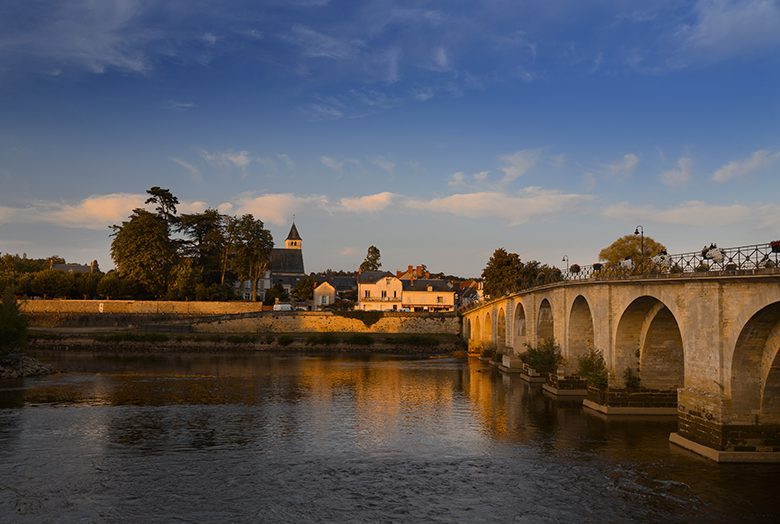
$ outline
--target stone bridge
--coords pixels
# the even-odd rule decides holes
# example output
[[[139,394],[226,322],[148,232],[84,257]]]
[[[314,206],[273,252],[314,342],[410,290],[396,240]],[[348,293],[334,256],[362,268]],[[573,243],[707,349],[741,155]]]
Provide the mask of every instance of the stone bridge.
[[[611,375],[610,382],[621,387],[623,372],[628,367],[639,369],[642,387],[678,390],[678,433],[671,436],[673,441],[716,460],[780,460],[780,272],[777,268],[746,272],[664,275],[617,280],[565,281],[538,287],[479,304],[463,313],[463,334],[470,342],[491,343],[506,354],[519,355],[527,344],[534,346],[546,339],[553,339],[560,345],[570,372],[576,368],[577,357],[594,348],[602,351]]]

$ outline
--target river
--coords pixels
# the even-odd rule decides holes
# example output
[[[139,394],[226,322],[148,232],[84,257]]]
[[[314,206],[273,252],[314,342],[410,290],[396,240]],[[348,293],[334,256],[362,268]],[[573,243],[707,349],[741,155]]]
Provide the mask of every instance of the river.
[[[37,355],[63,372],[36,379],[0,381],[0,521],[17,522],[323,522],[775,522],[780,508],[777,486],[780,465],[719,465],[668,444],[668,434],[676,428],[675,418],[607,420],[585,413],[576,402],[557,402],[515,376],[506,376],[474,360],[380,356],[353,357],[269,354],[116,355],[73,353]]]

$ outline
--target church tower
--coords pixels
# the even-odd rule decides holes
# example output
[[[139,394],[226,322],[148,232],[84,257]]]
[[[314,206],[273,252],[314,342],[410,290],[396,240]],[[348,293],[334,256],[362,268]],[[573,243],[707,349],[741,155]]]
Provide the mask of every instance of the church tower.
[[[291,229],[285,241],[285,249],[291,249],[302,250],[302,240],[299,234],[294,222],[293,223]]]

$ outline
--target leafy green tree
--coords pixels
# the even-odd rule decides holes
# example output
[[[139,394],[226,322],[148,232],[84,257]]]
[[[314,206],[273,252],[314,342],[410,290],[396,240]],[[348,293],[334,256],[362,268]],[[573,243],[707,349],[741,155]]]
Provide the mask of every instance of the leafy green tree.
[[[171,283],[168,292],[168,299],[195,299],[197,286],[202,282],[202,268],[194,263],[192,259],[182,257],[172,271]]]
[[[97,297],[97,288],[103,276],[103,274],[98,271],[93,271],[95,272],[76,274],[75,290],[77,295],[85,299],[88,299]]]
[[[222,255],[227,245],[226,230],[226,216],[221,214],[215,209],[207,209],[201,213],[185,214],[181,215],[177,226],[179,230],[185,237],[185,241],[182,247],[182,254],[194,260],[195,265],[200,267],[202,271],[202,282],[207,286],[213,283],[222,283]]]
[[[252,301],[256,300],[258,280],[263,277],[270,266],[270,257],[273,246],[273,239],[270,231],[265,229],[262,221],[255,219],[250,213],[238,218],[231,219],[228,227],[230,231],[229,236],[232,240],[232,250],[231,266],[240,281],[250,281]]]
[[[27,320],[20,312],[14,295],[11,289],[6,289],[2,297],[2,304],[0,304],[0,355],[4,355],[16,350],[21,350],[26,347],[27,337]]]
[[[608,384],[608,374],[606,364],[601,351],[591,348],[587,353],[578,357],[578,364],[577,375],[585,380],[590,385],[604,390]]]
[[[626,235],[619,238],[599,252],[599,259],[604,261],[612,267],[618,267],[620,262],[627,258],[631,258],[637,267],[659,253],[667,249],[664,245],[647,236],[642,237],[639,235]],[[644,254],[642,254],[642,244],[644,248]]]
[[[170,239],[168,225],[163,218],[142,209],[135,209],[129,220],[124,222],[119,226],[112,226],[114,239],[111,245],[111,255],[120,276],[137,281],[151,294],[159,297],[166,293],[171,277],[171,272],[177,261],[177,254],[174,242]]]
[[[31,289],[33,293],[43,296],[45,298],[65,298],[74,294],[75,286],[75,277],[73,273],[46,269],[35,273],[31,285]]]
[[[287,292],[281,284],[275,284],[271,289],[267,290],[265,294],[265,298],[263,302],[264,305],[271,305],[275,304],[277,300],[280,302],[287,302],[290,298]]]
[[[176,206],[179,204],[179,200],[171,193],[169,189],[161,188],[158,186],[152,186],[146,193],[150,195],[145,202],[147,204],[156,204],[155,210],[160,218],[162,218],[169,227],[175,224],[178,220],[176,216],[177,210]]]
[[[483,288],[485,293],[490,297],[494,298],[509,294],[519,289],[523,280],[525,267],[520,258],[516,253],[509,253],[503,248],[498,248],[494,252],[482,272],[482,277],[484,280]]]
[[[378,271],[381,267],[381,262],[380,260],[381,256],[380,251],[376,246],[370,245],[367,251],[367,255],[365,259],[361,264],[359,268],[359,272]]]
[[[303,302],[313,300],[313,291],[317,284],[315,278],[311,276],[306,276],[298,281],[298,283],[291,289],[290,295],[293,300],[297,302]]]

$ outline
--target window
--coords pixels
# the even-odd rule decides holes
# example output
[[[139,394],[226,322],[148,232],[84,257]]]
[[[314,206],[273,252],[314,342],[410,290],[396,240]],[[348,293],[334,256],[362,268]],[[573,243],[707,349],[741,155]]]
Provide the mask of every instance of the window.
[[[382,290],[381,293],[381,298],[387,298],[387,292],[386,290]]]
[[[370,299],[370,290],[365,290],[364,294],[364,298],[368,299],[369,297]]]
[[[326,305],[328,304],[328,297],[324,295],[322,296],[321,297],[321,304]]]
[[[443,304],[444,301],[442,296],[437,296],[437,304]]]
[[[393,297],[394,299],[397,298],[397,291],[393,291]]]

